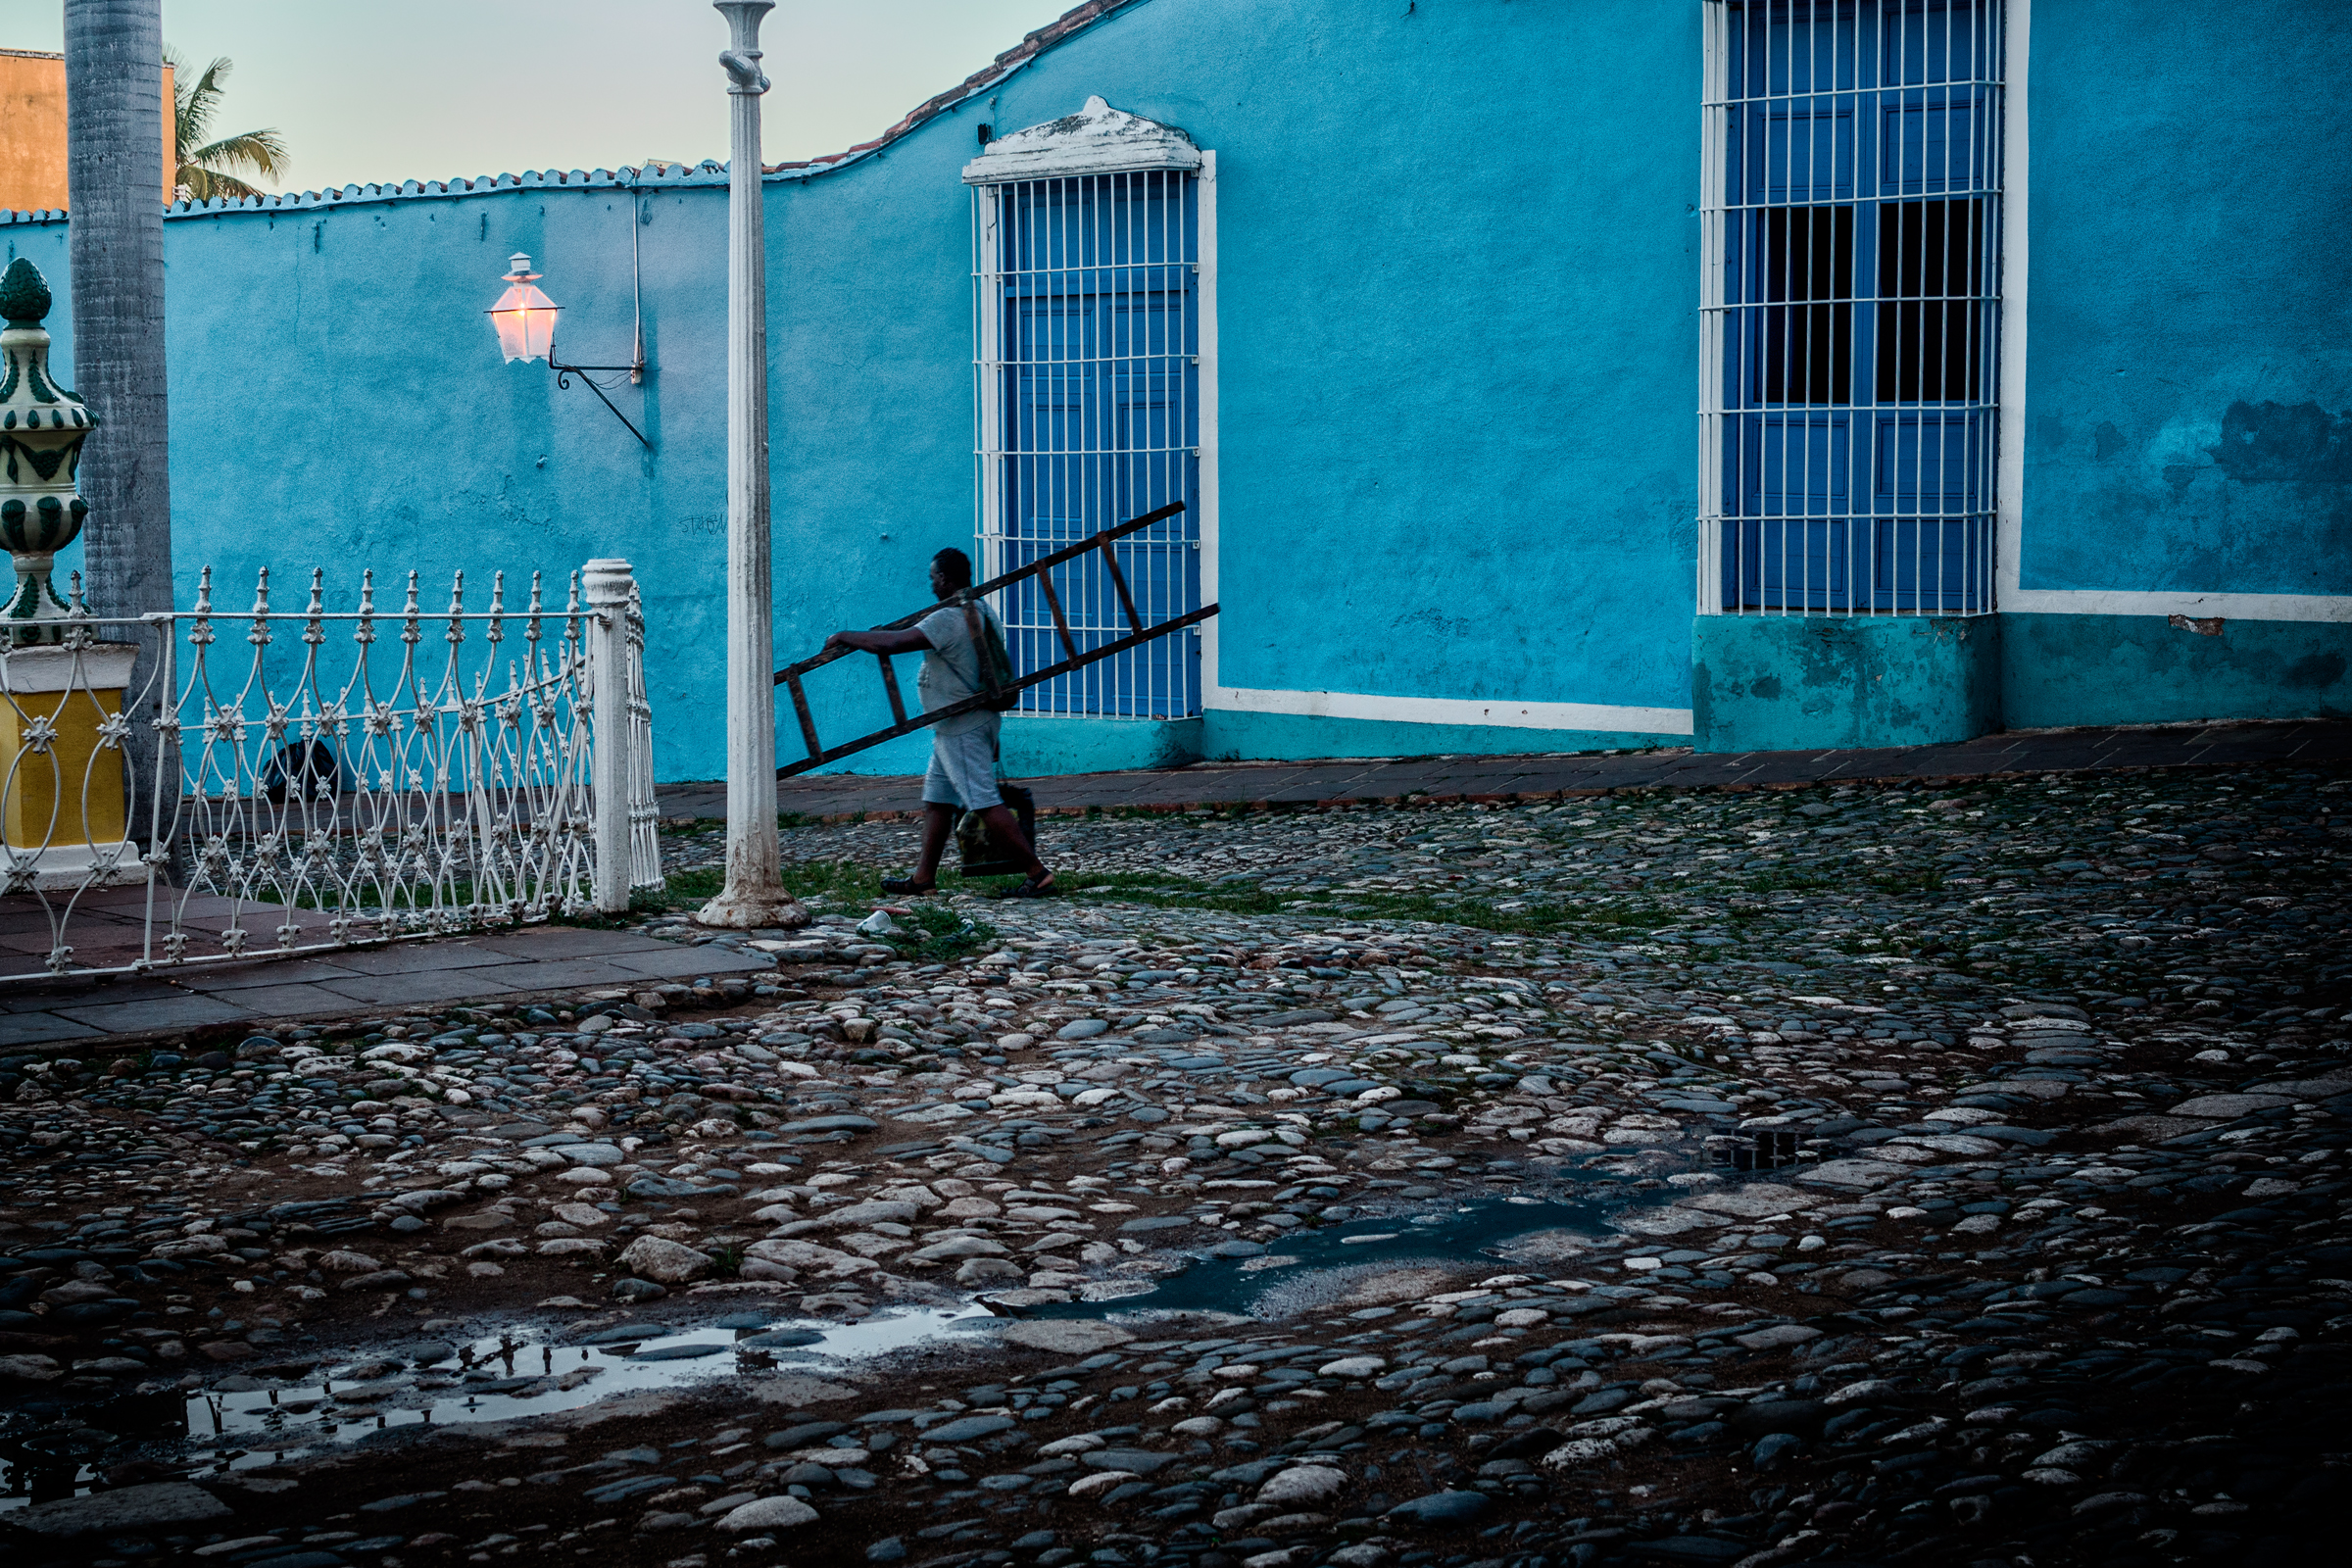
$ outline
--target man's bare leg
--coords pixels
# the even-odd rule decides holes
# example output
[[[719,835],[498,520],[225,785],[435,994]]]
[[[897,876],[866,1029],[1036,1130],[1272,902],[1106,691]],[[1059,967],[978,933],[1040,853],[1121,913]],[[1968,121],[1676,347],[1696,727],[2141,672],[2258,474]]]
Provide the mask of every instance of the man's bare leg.
[[[923,842],[917,868],[909,879],[886,879],[884,891],[902,895],[927,893],[936,889],[938,868],[954,824],[956,808],[926,802]],[[1021,831],[1016,815],[1001,803],[980,812],[983,821],[1005,843],[1013,847],[1022,860],[1030,884],[1036,888],[1051,885],[1052,877]]]
[[[885,893],[897,896],[920,895],[935,891],[938,867],[955,819],[956,808],[926,801],[922,846],[917,868],[910,878],[884,878],[882,885]]]
[[[918,865],[913,879],[916,883],[928,886],[936,883],[938,867],[952,831],[956,810],[954,807],[926,802],[923,839]]]

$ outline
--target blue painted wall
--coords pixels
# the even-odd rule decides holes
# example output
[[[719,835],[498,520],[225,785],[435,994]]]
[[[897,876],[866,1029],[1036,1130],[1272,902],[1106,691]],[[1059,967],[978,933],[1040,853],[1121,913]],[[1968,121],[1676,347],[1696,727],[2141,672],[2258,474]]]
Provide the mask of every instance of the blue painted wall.
[[[926,557],[972,534],[969,198],[958,177],[983,118],[1007,130],[1062,115],[1098,91],[1123,109],[1183,126],[1221,157],[1224,682],[1233,686],[1683,707],[1692,505],[1688,429],[1695,152],[1688,127],[1699,19],[1686,2],[1435,0],[1406,14],[1330,0],[1153,0],[1102,22],[873,157],[813,178],[771,178],[768,188],[778,652],[789,658],[837,625],[872,623],[920,602]],[[656,441],[648,458],[583,390],[558,393],[544,368],[501,366],[482,316],[510,251],[528,250],[566,312],[559,342],[566,356],[605,364],[627,357],[630,194],[599,181],[177,217],[168,224],[177,558],[241,593],[255,567],[328,564],[334,581],[421,567],[429,595],[456,567],[563,570],[598,553],[629,556],[646,583],[662,776],[715,775],[724,738],[716,673],[723,544],[723,191],[709,177],[641,194],[649,385],[614,394]],[[812,693],[828,740],[882,712],[862,662],[824,672]],[[1431,727],[1401,749],[1525,749],[1558,737]],[[919,766],[919,738],[858,759],[871,771]],[[1304,719],[1263,737],[1277,751],[1327,750]],[[1055,737],[1038,760],[1075,761],[1102,752]],[[63,257],[62,225],[9,230]]]
[[[2352,65],[2352,8],[2272,0],[2235,0],[2226,7],[2042,3],[2033,17],[2028,405],[2022,587],[2352,594],[2352,293],[2342,261],[2352,221],[2352,98],[2331,88]]]
[[[487,606],[493,571],[508,572],[507,604],[523,604],[532,570],[545,572],[550,602],[563,604],[567,573],[590,557],[619,555],[634,561],[657,637],[649,659],[661,776],[708,774],[723,741],[723,700],[699,650],[717,647],[723,623],[723,280],[724,190],[710,176],[641,193],[646,348],[656,371],[642,391],[622,384],[611,394],[656,443],[650,457],[583,387],[560,392],[544,364],[504,366],[484,315],[513,251],[531,253],[564,314],[557,349],[572,361],[624,365],[630,357],[630,192],[553,180],[543,186],[507,184],[475,194],[394,194],[309,206],[172,215],[166,227],[174,555],[180,604],[192,604],[199,570],[212,565],[218,608],[247,608],[259,568],[271,568],[275,604],[300,606],[311,566],[324,566],[329,609],[354,608],[364,570],[374,570],[378,605],[399,605],[407,570],[418,570],[421,604],[445,609],[455,571],[466,570],[468,608]],[[49,325],[61,345],[71,345],[64,222],[0,226],[0,239],[42,264],[60,297]]]
[[[1687,410],[1694,375],[1696,138],[1658,130],[1688,126],[1699,57],[1697,7],[1676,0],[1522,5],[1455,0],[1392,11],[1332,0],[1153,0],[1059,45],[984,101],[940,118],[868,162],[779,192],[770,207],[777,273],[777,560],[826,560],[825,593],[779,601],[779,635],[819,636],[847,596],[878,616],[905,607],[871,583],[914,579],[932,549],[967,542],[971,525],[969,205],[958,179],[982,119],[1006,131],[1064,115],[1098,92],[1121,109],[1180,126],[1218,156],[1221,681],[1230,686],[1682,708],[1688,701],[1687,628],[1694,505]],[[1374,743],[1312,719],[1262,726],[1212,713],[1209,751],[1253,756],[1351,755]],[[1379,751],[1540,750],[1555,736],[1511,729],[1389,724]],[[912,746],[868,755],[875,771],[917,765]]]
[[[767,181],[778,661],[919,604],[927,556],[973,534],[969,197],[958,177],[983,120],[1006,131],[1066,114],[1090,95],[1184,128],[1219,156],[1222,683],[1244,688],[1685,708],[1690,693],[1699,7],[1691,0],[1424,0],[1409,11],[1353,0],[1154,0],[1127,6],[870,156]],[[562,574],[593,555],[628,556],[647,588],[661,777],[711,777],[722,769],[724,186],[715,170],[653,179],[634,197],[611,178],[531,176],[478,189],[373,188],[269,208],[175,214],[167,221],[176,547],[186,579],[208,562],[232,606],[262,564],[295,573],[321,563],[343,604],[368,565],[387,589],[412,565],[442,604],[451,571]],[[2043,5],[2034,23],[2033,242],[2023,575],[2027,588],[2352,593],[2352,311],[2338,259],[2352,191],[2352,108],[2311,87],[2352,62],[2352,13],[2250,0],[2208,18],[2153,5]],[[2119,689],[2104,651],[2161,643],[2085,616],[2080,629],[2008,639],[2009,723],[2327,710],[2332,628],[2284,622],[2223,678],[2151,655]],[[1201,725],[1017,725],[1008,763],[1048,770],[1205,755],[1251,757],[1583,749],[1675,738],[1212,712]],[[612,394],[656,442],[647,456],[584,389],[558,392],[544,367],[502,366],[483,317],[512,250],[532,253],[565,311],[562,352],[599,364],[627,358],[632,217],[641,245],[649,383]],[[871,665],[857,660],[821,673],[811,693],[827,740],[882,722]],[[64,222],[0,220],[0,245],[39,261],[57,288],[60,371],[73,375]],[[917,769],[918,737],[851,760],[862,771]]]

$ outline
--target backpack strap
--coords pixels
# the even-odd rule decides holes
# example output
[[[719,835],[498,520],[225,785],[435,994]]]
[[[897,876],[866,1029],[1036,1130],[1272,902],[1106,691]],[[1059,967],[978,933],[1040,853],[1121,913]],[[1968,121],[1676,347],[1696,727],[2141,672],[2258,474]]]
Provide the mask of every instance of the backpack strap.
[[[994,703],[1002,700],[1003,690],[987,640],[987,633],[979,606],[967,590],[958,596],[964,615],[977,676],[976,686]]]

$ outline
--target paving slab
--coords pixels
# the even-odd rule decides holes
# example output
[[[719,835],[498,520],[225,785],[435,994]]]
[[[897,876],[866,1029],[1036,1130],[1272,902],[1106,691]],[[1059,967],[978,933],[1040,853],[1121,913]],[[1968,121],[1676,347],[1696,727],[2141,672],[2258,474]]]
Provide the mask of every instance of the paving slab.
[[[47,1011],[13,1011],[0,1015],[0,1046],[26,1046],[64,1040],[102,1037],[105,1031],[92,1025],[81,1023]]]
[[[649,942],[645,951],[613,958],[613,964],[649,978],[729,973],[765,972],[773,966],[764,956],[756,958],[715,946],[684,947],[672,943]]]
[[[476,970],[486,966],[469,964],[445,970],[417,970],[372,975],[362,975],[321,989],[349,998],[354,1006],[408,1005],[494,995],[507,988],[477,979]]]
[[[325,1017],[503,996],[619,986],[720,973],[769,972],[771,960],[719,947],[690,947],[634,932],[553,925],[539,925],[283,957],[266,955],[242,961],[184,965],[143,980],[37,979],[0,988],[0,1044],[37,1044],[109,1035],[137,1035],[249,1020]]]
[[[187,991],[172,997],[94,1004],[77,1004],[56,1007],[56,1014],[110,1034],[191,1028],[253,1016],[241,1005]]]
[[[469,984],[481,987],[479,994],[637,985],[650,978],[670,973],[638,966],[644,960],[633,956],[630,962],[609,956],[573,958],[557,958],[469,969],[464,972]],[[716,972],[710,964],[681,972],[700,974]]]
[[[1180,767],[1023,779],[1046,808],[1211,806],[1263,802],[1286,805],[1394,799],[1403,796],[1548,795],[1571,789],[1791,784],[1862,778],[1969,778],[2010,773],[2085,771],[2108,767],[2204,766],[2352,758],[2352,721],[2310,720],[2000,733],[1938,746],[1703,755],[1685,747],[1628,754],[1549,754],[1354,759],[1251,763],[1202,762]],[[779,808],[817,817],[911,811],[919,803],[920,779],[911,775],[802,775],[779,783]],[[724,785],[704,781],[664,787],[659,796],[664,815],[724,816]]]
[[[475,935],[437,939],[411,939],[387,946],[338,951],[335,961],[360,975],[382,976],[424,971],[438,972],[456,968],[496,965],[513,961],[513,954],[485,948]]]
[[[337,1015],[363,1010],[362,1004],[349,996],[313,984],[292,983],[280,985],[242,986],[199,993],[237,1008],[244,1015],[255,1019]]]
[[[476,935],[466,939],[470,946],[491,952],[538,960],[578,957],[644,951],[650,947],[672,947],[635,933],[567,926],[538,925]]]
[[[185,982],[188,988],[216,995],[246,989],[275,989],[357,976],[365,972],[335,959],[319,957],[264,960],[190,972]]]

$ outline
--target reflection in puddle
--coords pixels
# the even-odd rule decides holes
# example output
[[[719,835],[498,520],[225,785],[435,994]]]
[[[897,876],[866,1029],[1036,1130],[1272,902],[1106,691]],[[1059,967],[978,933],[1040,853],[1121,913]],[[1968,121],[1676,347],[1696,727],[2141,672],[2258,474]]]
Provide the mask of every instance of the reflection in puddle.
[[[169,1467],[141,1480],[265,1466],[397,1428],[499,1421],[569,1410],[612,1396],[688,1386],[768,1368],[814,1374],[949,1334],[989,1332],[1007,1321],[979,1302],[958,1308],[910,1310],[841,1325],[743,1312],[682,1329],[647,1322],[546,1335],[520,1331],[466,1342],[418,1342],[325,1362],[318,1382],[291,1387],[127,1394],[94,1401],[27,1400],[0,1416],[0,1512],[88,1491],[100,1473],[144,1458]],[[1600,1173],[1570,1173],[1588,1184],[1589,1198],[1574,1201],[1514,1196],[1348,1222],[1282,1238],[1280,1252],[1202,1258],[1159,1283],[1105,1281],[1093,1299],[1035,1307],[1028,1316],[1073,1317],[1205,1311],[1269,1317],[1324,1308],[1381,1315],[1439,1287],[1447,1266],[1475,1257],[1541,1267],[1572,1257],[1630,1204],[1665,1198]]]
[[[473,1341],[417,1344],[324,1363],[318,1382],[238,1393],[210,1390],[123,1396],[66,1408],[41,1403],[0,1416],[0,1512],[88,1491],[100,1472],[141,1457],[163,1460],[196,1477],[287,1461],[317,1448],[402,1427],[501,1421],[572,1409],[613,1395],[671,1389],[774,1366],[822,1375],[827,1369],[952,1333],[987,1332],[1005,1321],[980,1306],[897,1312],[847,1325],[793,1321],[766,1314],[738,1314],[687,1328],[628,1323],[553,1341],[512,1333]]]
[[[1636,1191],[1629,1182],[1598,1174],[1575,1173],[1592,1186],[1591,1198],[1573,1201],[1516,1196],[1473,1200],[1416,1214],[1372,1217],[1283,1237],[1279,1252],[1244,1257],[1205,1256],[1147,1293],[1106,1300],[1050,1304],[1033,1308],[1031,1315],[1057,1318],[1206,1311],[1265,1317],[1328,1306],[1375,1307],[1390,1299],[1374,1282],[1389,1276],[1416,1277],[1411,1265],[1488,1259],[1551,1265],[1578,1253],[1582,1240],[1607,1234],[1624,1207],[1671,1195]],[[1420,1282],[1434,1287],[1435,1274]]]

